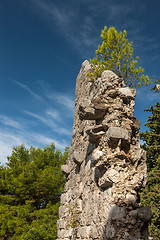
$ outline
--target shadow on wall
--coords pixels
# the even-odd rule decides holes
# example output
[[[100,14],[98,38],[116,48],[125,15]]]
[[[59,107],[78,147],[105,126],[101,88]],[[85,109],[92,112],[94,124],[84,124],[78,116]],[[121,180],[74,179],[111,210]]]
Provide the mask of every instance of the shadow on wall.
[[[134,208],[125,206],[123,207],[118,206],[114,204],[110,206],[107,222],[104,231],[103,235],[101,239],[106,240],[135,240],[141,240],[139,239],[147,240],[149,235],[148,230],[148,225],[151,220],[152,214],[151,210],[149,207],[145,207],[139,208],[135,210]]]

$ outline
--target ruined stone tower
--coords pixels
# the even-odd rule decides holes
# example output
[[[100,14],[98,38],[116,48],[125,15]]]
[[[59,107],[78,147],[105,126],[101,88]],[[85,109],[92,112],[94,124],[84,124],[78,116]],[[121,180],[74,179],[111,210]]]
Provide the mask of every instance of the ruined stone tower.
[[[62,165],[62,171],[66,176],[67,180],[64,191],[61,197],[61,205],[59,209],[59,219],[57,223],[58,229],[58,240],[80,239],[87,240],[106,240],[110,239],[121,240],[144,240],[148,239],[148,223],[151,218],[151,211],[148,207],[139,208],[139,198],[137,193],[140,187],[145,186],[147,178],[146,158],[145,151],[141,149],[138,139],[139,135],[140,122],[133,116],[134,106],[134,99],[137,91],[124,86],[123,79],[119,77],[111,71],[108,70],[103,72],[101,77],[94,82],[89,82],[85,74],[91,67],[87,60],[82,65],[80,72],[77,78],[76,86],[75,109],[73,131],[69,155],[66,165]]]

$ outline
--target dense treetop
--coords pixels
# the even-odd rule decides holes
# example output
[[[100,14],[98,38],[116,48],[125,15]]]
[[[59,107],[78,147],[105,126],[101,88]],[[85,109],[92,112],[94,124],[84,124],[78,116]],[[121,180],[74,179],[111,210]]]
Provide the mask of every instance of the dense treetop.
[[[68,148],[63,154],[58,150],[55,151],[54,143],[42,149],[31,147],[29,150],[23,145],[13,148],[12,156],[8,157],[8,162],[6,167],[0,165],[0,235],[0,239],[27,240],[44,239],[49,240],[56,239],[57,228],[56,223],[58,216],[58,212],[60,196],[64,186],[65,178],[61,171],[61,165],[65,163],[68,153]]]

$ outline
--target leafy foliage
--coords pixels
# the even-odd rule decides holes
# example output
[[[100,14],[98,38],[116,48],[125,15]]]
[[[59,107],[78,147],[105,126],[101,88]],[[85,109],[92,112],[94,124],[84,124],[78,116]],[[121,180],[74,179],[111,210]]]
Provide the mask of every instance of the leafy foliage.
[[[0,233],[0,239],[5,240],[5,239],[22,240],[33,240],[38,239],[43,240],[49,240],[56,239],[57,229],[56,224],[58,217],[58,212],[60,195],[63,190],[65,179],[61,171],[61,165],[65,163],[68,153],[68,149],[62,154],[59,150],[55,151],[55,146],[52,144],[43,149],[37,148],[38,149],[32,147],[28,150],[22,145],[18,147],[14,147],[12,154],[8,159],[7,167],[0,166]]]
[[[154,78],[154,80],[156,84],[151,90],[155,90],[156,94],[157,92],[160,93],[160,80],[157,78],[153,76]]]
[[[142,188],[140,195],[141,195],[141,201],[142,205],[150,207],[152,211],[153,215],[152,221],[149,227],[150,234],[154,237],[155,240],[158,240],[160,235],[160,187],[159,189],[160,181],[160,104],[158,101],[157,104],[153,105],[150,109],[146,109],[145,111],[149,111],[153,114],[148,118],[146,125],[150,130],[149,132],[147,131],[140,133],[140,137],[145,143],[142,147],[146,150],[147,156],[148,177],[148,181],[146,186],[143,190]]]
[[[136,67],[139,57],[133,58],[133,43],[128,41],[127,37],[127,33],[125,29],[124,31],[118,33],[116,29],[114,27],[110,27],[108,30],[106,26],[105,26],[103,31],[102,32],[101,36],[103,41],[102,40],[102,45],[99,45],[97,50],[96,51],[96,58],[91,59],[90,61],[92,65],[92,70],[87,73],[87,76],[93,81],[98,77],[100,77],[103,71],[106,70],[111,70],[115,72],[118,76],[123,77],[125,84],[126,84],[132,87],[132,86],[136,86],[138,87],[142,85],[146,85],[150,84],[151,81],[148,76],[143,74],[144,70],[142,67]]]

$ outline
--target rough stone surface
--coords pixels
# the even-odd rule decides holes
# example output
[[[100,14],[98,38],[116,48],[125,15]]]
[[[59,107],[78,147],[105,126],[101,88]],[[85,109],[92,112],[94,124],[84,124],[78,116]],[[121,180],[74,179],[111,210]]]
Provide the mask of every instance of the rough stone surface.
[[[91,67],[87,60],[82,65],[80,72],[77,78],[76,86],[75,109],[73,131],[69,155],[66,165],[62,165],[62,170],[66,176],[67,182],[66,181],[64,192],[61,197],[61,205],[59,209],[59,219],[57,223],[58,229],[58,240],[80,239],[87,240],[105,240],[109,239],[118,240],[148,240],[148,224],[152,216],[150,208],[141,208],[139,205],[138,190],[146,184],[147,178],[146,156],[145,151],[141,149],[138,141],[139,135],[140,122],[133,116],[134,108],[134,100],[136,93],[135,89],[131,89],[124,86],[123,79],[119,77],[111,71],[104,71],[101,77],[93,83],[87,80],[86,73]]]

